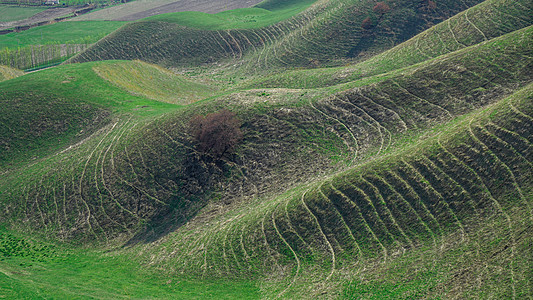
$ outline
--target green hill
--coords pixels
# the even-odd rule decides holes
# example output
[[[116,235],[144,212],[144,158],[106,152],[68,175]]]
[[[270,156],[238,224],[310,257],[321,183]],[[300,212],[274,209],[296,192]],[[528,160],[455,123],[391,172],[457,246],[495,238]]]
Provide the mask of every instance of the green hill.
[[[158,16],[129,24],[71,60],[73,62],[81,62],[112,59],[138,59],[167,66],[192,66],[220,61],[236,62],[244,58],[240,63],[245,63],[250,72],[277,67],[294,67],[317,66],[323,64],[338,64],[367,52],[379,52],[403,41],[429,27],[434,22],[447,18],[482,1],[458,1],[452,0],[440,1],[437,9],[426,12],[419,4],[412,1],[398,1],[387,14],[378,16],[373,11],[374,2],[368,1],[340,0],[319,1],[302,12],[298,10],[287,10],[291,13],[279,15],[290,18],[271,25],[268,23],[274,21],[267,12],[264,20],[256,22],[247,22],[239,10],[222,14],[242,16],[220,25],[223,20],[212,16],[207,27],[198,28],[198,24],[205,16],[180,21],[180,14]],[[280,6],[281,1],[274,1],[263,4],[267,11],[286,10],[286,6]],[[362,22],[367,16],[380,21],[370,30],[361,29]],[[296,3],[311,3],[308,1],[297,1]],[[262,26],[257,29],[255,23]]]
[[[191,217],[212,198],[232,199],[238,195],[251,197],[267,193],[278,193],[301,181],[301,173],[309,176],[350,165],[384,153],[398,145],[398,141],[414,138],[433,126],[490,103],[531,80],[530,61],[520,59],[530,55],[531,26],[501,37],[383,77],[379,81],[363,87],[357,82],[320,90],[274,90],[237,92],[219,97],[215,101],[199,102],[153,121],[149,118],[138,118],[136,114],[149,116],[166,111],[172,107],[129,96],[134,101],[117,100],[128,94],[114,89],[117,99],[114,103],[106,94],[109,88],[108,82],[94,80],[94,86],[86,86],[88,99],[109,99],[98,105],[123,113],[75,148],[6,175],[4,203],[11,203],[14,220],[25,213],[17,203],[21,193],[49,204],[60,195],[52,193],[43,194],[33,188],[43,186],[42,179],[50,180],[50,189],[62,189],[62,193],[83,204],[78,211],[67,206],[72,215],[60,222],[55,213],[28,219],[26,226],[34,227],[33,221],[44,222],[50,234],[62,233],[86,239],[106,239],[106,235],[124,234],[123,229],[148,224],[147,230],[165,230]],[[194,145],[187,133],[188,119],[196,114],[217,110],[223,107],[238,112],[244,124],[245,143],[231,160],[224,164],[204,160],[193,149]],[[97,77],[88,64],[80,64],[55,69],[48,72],[63,72],[75,69],[81,78]],[[100,210],[101,203],[108,203],[113,210],[111,220],[107,209]],[[148,201],[141,207],[132,206],[139,198]],[[11,186],[9,182],[25,182],[26,186]],[[50,77],[43,72],[35,75],[43,80]],[[63,87],[65,94],[78,84]],[[80,178],[78,182],[64,181],[71,177]],[[310,157],[314,158],[314,164],[304,164]],[[84,176],[88,168],[93,174],[89,177]],[[35,176],[35,167],[43,177]],[[484,60],[489,58],[492,63],[487,66]],[[6,81],[20,87],[20,82]],[[76,229],[67,232],[63,226]],[[22,90],[35,91],[35,87]],[[93,94],[101,88],[101,94]]]
[[[157,22],[174,23],[186,27],[207,30],[250,29],[264,27],[283,21],[290,18],[304,10],[317,1],[316,0],[294,1],[283,1],[277,0],[263,2],[252,8],[245,8],[226,11],[215,14],[210,14],[199,12],[185,12],[161,14],[143,19],[143,21],[150,22]]]
[[[436,128],[428,138],[420,142],[414,142],[399,151],[325,179],[309,182],[277,197],[244,204],[213,216],[209,210],[190,225],[168,235],[159,242],[135,247],[129,250],[135,258],[153,262],[154,255],[158,266],[173,265],[176,269],[168,274],[207,274],[219,278],[260,276],[265,273],[275,274],[269,296],[284,295],[290,298],[314,297],[324,293],[339,294],[343,288],[337,282],[350,277],[352,281],[343,289],[344,296],[357,298],[369,293],[372,298],[436,297],[444,292],[462,298],[473,294],[499,298],[514,294],[518,298],[528,296],[529,251],[532,205],[531,139],[533,86],[529,86],[511,97],[458,119],[451,124]]]
[[[112,70],[115,65],[112,61],[104,63],[66,66],[30,74],[0,83],[1,88],[0,99],[2,106],[0,137],[2,137],[2,150],[0,154],[0,168],[11,168],[21,162],[46,156],[59,150],[83,140],[105,125],[111,122],[115,115],[120,115],[125,113],[151,116],[165,111],[175,106],[133,95],[128,92],[116,87],[96,74],[94,70]],[[162,94],[174,93],[174,97],[179,97],[180,91],[176,89],[178,85],[168,88],[173,90],[165,90],[165,86],[159,86]],[[191,97],[191,89],[184,93],[185,98]],[[116,81],[121,77],[115,77]]]
[[[411,39],[391,49],[355,65],[344,67],[304,70],[299,70],[278,74],[248,83],[247,86],[259,87],[312,88],[334,85],[341,83],[353,81],[409,66],[424,61],[482,42],[533,24],[533,7],[530,1],[489,0],[458,14],[447,20],[417,35]]]
[[[0,82],[0,227],[0,296],[15,298],[129,298],[331,299],[496,298],[531,298],[531,244],[533,240],[533,62],[531,6],[527,1],[488,0],[476,6],[479,1],[387,1],[388,8],[370,1],[320,0],[303,10],[310,2],[267,0],[248,12],[264,12],[261,22],[269,23],[275,10],[293,16],[265,27],[230,28],[244,22],[245,10],[211,16],[213,29],[183,27],[186,14],[164,15],[125,25],[70,62],[118,58],[127,59],[66,64]],[[211,113],[227,110],[235,114],[242,137],[234,149],[217,156],[202,151],[197,132],[210,128]],[[286,68],[346,63],[344,67],[290,70]]]
[[[128,62],[122,61],[112,63],[100,64],[92,68],[97,74],[114,85],[134,95],[140,95],[144,97],[162,102],[184,105],[213,96],[217,89],[208,85],[189,81],[185,78],[177,75],[163,68],[138,61]]]

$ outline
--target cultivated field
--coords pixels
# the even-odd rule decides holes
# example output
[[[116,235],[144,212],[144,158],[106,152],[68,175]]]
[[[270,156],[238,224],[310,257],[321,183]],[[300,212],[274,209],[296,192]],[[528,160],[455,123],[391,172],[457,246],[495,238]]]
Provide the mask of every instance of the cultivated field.
[[[23,7],[7,5],[0,5],[0,28],[2,25],[2,23],[16,21],[25,19],[45,10],[45,8],[33,7]]]
[[[44,22],[71,15],[79,8],[75,7],[61,7],[59,8],[50,9],[32,8],[34,10],[40,10],[40,12],[33,13],[30,15],[21,15],[24,10],[20,8],[14,9],[8,9],[7,12],[8,14],[14,13],[14,20],[0,20],[0,30],[7,29],[19,26],[27,26],[39,23],[40,22]],[[26,18],[22,18],[22,16],[27,16]],[[0,6],[1,7],[7,7],[5,6]]]
[[[95,21],[93,22],[81,22],[71,23],[63,22],[42,26],[32,28],[21,32],[14,32],[3,35],[0,35],[0,64],[7,65],[16,68],[25,70],[62,62],[76,54],[86,49],[92,44],[125,24],[124,22],[104,21]]]
[[[101,20],[128,21],[133,21],[148,17],[165,13],[195,11],[209,13],[213,13],[240,8],[250,7],[262,1],[259,0],[217,0],[213,1],[201,0],[195,1],[177,0],[138,0],[107,8],[84,15],[74,19],[74,21]]]

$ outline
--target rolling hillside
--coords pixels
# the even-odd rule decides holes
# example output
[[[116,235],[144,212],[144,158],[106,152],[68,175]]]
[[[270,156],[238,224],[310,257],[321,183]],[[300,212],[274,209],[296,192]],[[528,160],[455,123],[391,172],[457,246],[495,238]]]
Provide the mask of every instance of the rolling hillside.
[[[0,296],[58,298],[89,297],[102,299],[129,298],[296,299],[531,298],[531,244],[533,240],[533,26],[530,1],[386,1],[388,9],[373,2],[343,0],[287,1],[267,0],[252,8],[207,16],[194,13],[160,15],[125,25],[64,65],[0,81]],[[225,110],[235,113],[243,136],[234,150],[218,156],[203,152],[194,134],[194,119]]]
[[[425,61],[499,36],[533,24],[533,7],[530,1],[513,1],[491,0],[482,2],[478,5],[458,14],[447,20],[429,29],[407,41],[391,49],[373,57],[361,63],[345,67],[293,71],[275,75],[248,83],[247,86],[252,87],[314,88],[339,84],[377,75]]]
[[[77,62],[112,59],[138,59],[167,66],[198,65],[226,59],[231,61],[245,63],[251,71],[266,70],[276,67],[314,67],[324,64],[336,64],[343,63],[345,59],[355,58],[365,53],[378,52],[401,42],[429,27],[432,23],[449,17],[482,1],[457,1],[453,0],[441,1],[437,9],[427,12],[414,1],[399,1],[389,12],[382,16],[376,16],[372,9],[375,3],[370,1],[338,0],[317,1],[308,9],[300,13],[296,10],[292,11],[294,15],[286,14],[287,20],[256,29],[256,22],[248,22],[248,18],[243,18],[224,30],[218,30],[216,21],[213,28],[196,28],[194,23],[184,22],[180,18],[164,15],[132,23],[101,41],[82,54],[70,61]],[[286,8],[283,1],[269,1],[265,6],[267,11],[277,12]],[[381,19],[371,30],[363,30],[360,24],[368,16]],[[311,1],[297,1],[295,3],[307,3]],[[391,31],[392,26],[396,26],[396,31]],[[403,24],[398,26],[391,24]]]

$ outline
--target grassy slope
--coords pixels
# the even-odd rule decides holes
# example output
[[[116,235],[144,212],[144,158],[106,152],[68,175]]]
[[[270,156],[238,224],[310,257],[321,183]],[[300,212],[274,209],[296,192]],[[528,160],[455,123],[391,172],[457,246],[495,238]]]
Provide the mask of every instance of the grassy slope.
[[[11,212],[1,220],[26,233],[35,228],[48,237],[115,243],[117,236],[125,240],[141,229],[147,230],[132,241],[140,243],[126,251],[126,259],[143,261],[152,270],[167,270],[165,274],[187,282],[193,278],[234,278],[259,279],[263,296],[314,297],[325,292],[327,296],[408,297],[444,295],[501,297],[511,294],[518,297],[527,292],[531,219],[531,85],[506,100],[496,101],[531,82],[531,27],[363,83],[357,82],[316,90],[263,89],[237,92],[194,104],[156,119],[137,117],[134,103],[123,102],[117,111],[128,111],[73,148],[6,174],[0,182],[2,210]],[[242,120],[246,139],[235,155],[222,164],[199,159],[186,133],[189,116],[223,108],[234,109]],[[18,285],[22,277],[10,270],[19,271],[16,260],[9,263],[7,283]],[[195,215],[208,199],[212,201],[195,219],[172,234],[167,233]],[[245,283],[242,289],[255,295],[254,287]],[[407,275],[409,282],[398,280],[396,275]],[[330,175],[340,168],[347,171],[334,176]],[[59,266],[62,275],[72,271]],[[154,117],[170,107],[151,113]],[[45,275],[37,280],[49,284]],[[89,68],[79,64],[77,72]],[[115,255],[120,259],[124,253],[121,249]],[[81,258],[87,263],[98,259]],[[23,283],[21,288],[36,289]],[[152,243],[162,233],[164,238]]]
[[[200,268],[204,260],[203,248],[207,247],[207,266],[220,277],[242,273],[249,279],[263,268],[279,264],[285,268],[274,268],[276,276],[262,283],[262,296],[311,297],[324,293],[349,298],[365,297],[370,299],[422,297],[436,297],[443,294],[459,297],[481,296],[485,297],[528,296],[529,245],[532,241],[530,213],[531,177],[531,172],[523,162],[524,155],[530,156],[530,132],[521,127],[531,123],[526,116],[532,114],[533,86],[529,87],[487,109],[482,109],[435,130],[436,135],[420,143],[415,143],[391,155],[327,180],[348,196],[346,182],[356,183],[364,178],[370,182],[389,182],[377,185],[379,192],[394,187],[400,194],[383,198],[406,235],[392,235],[397,241],[390,245],[389,257],[384,261],[383,251],[375,250],[358,257],[355,265],[351,262],[354,245],[343,224],[352,227],[359,223],[347,212],[330,216],[311,195],[304,201],[316,218],[303,217],[299,210],[301,189],[285,196],[244,207],[219,218],[192,224],[158,243],[129,249],[126,253],[122,250],[105,253],[98,251],[82,251],[26,239],[33,247],[18,248],[5,245],[20,244],[20,236],[2,232],[1,291],[2,295],[17,297],[36,295],[62,297],[79,296],[80,289],[87,297],[114,298],[119,296],[144,297],[157,295],[162,298],[191,297],[213,298],[222,297],[255,298],[259,296],[258,283],[235,278],[227,282],[221,279],[195,280],[186,275],[177,275],[167,265],[178,266],[187,263],[182,269],[190,275],[191,265]],[[403,218],[397,209],[407,209],[401,201],[415,201],[422,189],[418,189],[416,176],[426,176],[429,193],[453,193],[448,184],[459,190],[460,201],[455,202],[448,198],[444,207],[451,207],[461,222],[445,217],[445,210],[433,216],[439,220],[438,225],[427,221],[423,206],[413,204],[411,212],[420,215],[415,219]],[[476,160],[465,159],[461,147],[483,147],[470,131],[469,126],[490,149],[489,157],[501,159],[496,165],[498,170],[506,172],[501,162],[521,161],[512,172],[518,174],[516,184],[499,183],[488,177]],[[331,252],[320,244],[325,241],[320,231],[325,233],[336,254],[336,269],[327,286],[317,284],[331,272]],[[318,184],[330,198],[325,207],[342,203],[328,184]],[[432,163],[448,166],[432,176],[424,166]],[[405,163],[413,165],[422,175],[403,175]],[[384,226],[367,220],[369,227],[380,238]],[[402,176],[411,186],[413,192],[395,185]],[[359,247],[379,246],[370,238],[366,243],[358,239]],[[134,262],[142,258],[153,267],[141,267]],[[517,187],[521,188],[524,197],[513,198]],[[150,270],[159,265],[166,271],[153,274]],[[263,250],[273,255],[264,263]],[[432,214],[439,206],[426,204]],[[269,249],[263,249],[262,230]],[[489,136],[476,128],[484,127],[490,131]],[[394,252],[403,243],[406,251]],[[354,228],[353,233],[357,238],[365,237],[359,233]],[[241,229],[250,232],[243,240]],[[309,222],[308,227],[290,227]],[[298,267],[292,251],[300,258]],[[436,231],[430,226],[438,226],[444,231]],[[175,255],[184,251],[188,254],[183,257]],[[377,206],[378,214],[385,213]],[[21,251],[29,252],[22,258]],[[322,268],[314,269],[321,262]]]
[[[127,22],[109,21],[86,21],[84,22],[63,22],[32,28],[28,30],[16,33],[11,33],[0,36],[0,49],[5,47],[12,48],[54,43],[54,44],[75,43],[93,43],[117,29]]]
[[[96,73],[116,86],[121,88],[135,95],[141,95],[147,98],[163,102],[185,105],[213,96],[217,89],[205,84],[196,83],[188,80],[156,65],[152,65],[139,61],[129,62],[120,61],[113,63],[101,64],[92,68]]]
[[[24,74],[23,71],[22,71],[5,66],[0,65],[0,81],[3,81],[15,78]]]
[[[175,106],[135,96],[116,88],[100,77],[91,69],[99,64],[87,64],[85,65],[74,65],[33,73],[1,83],[0,99],[2,106],[1,124],[2,150],[0,157],[0,167],[4,168],[15,165],[30,158],[37,158],[45,156],[86,137],[95,130],[109,122],[113,114],[131,114],[149,116],[166,111]],[[101,63],[100,66],[104,67],[109,63]]]
[[[458,14],[451,18],[417,35],[411,39],[391,49],[353,66],[321,69],[301,70],[286,72],[257,80],[247,84],[246,86],[260,88],[273,87],[296,88],[314,88],[348,82],[406,67],[469,46],[482,42],[533,24],[533,7],[530,1],[489,0]]]
[[[373,1],[331,0],[317,2],[306,10],[284,21],[255,29],[205,30],[180,26],[176,23],[147,21],[132,23],[104,39],[70,61],[77,62],[111,59],[139,59],[153,63],[169,66],[196,66],[200,64],[224,61],[244,63],[246,72],[255,73],[259,70],[268,70],[281,67],[298,67],[329,63],[336,64],[366,51],[380,51],[404,40],[429,27],[431,23],[448,17],[481,1],[442,1],[438,9],[428,15],[421,13],[412,1],[402,1],[396,4],[397,8],[385,17],[383,22],[375,28],[371,38],[363,32],[360,26],[362,20],[372,13]],[[390,32],[391,25],[398,23],[406,24]],[[180,45],[179,49],[174,48],[176,43]],[[218,26],[215,22],[208,26]]]
[[[213,14],[209,14],[198,12],[186,12],[163,14],[143,19],[143,21],[154,22],[156,21],[161,22],[175,23],[183,26],[205,30],[249,29],[264,27],[277,23],[290,18],[304,10],[317,0],[305,0],[303,1],[294,1],[290,2],[282,1],[269,1],[272,3],[260,4],[252,8],[237,9]]]
[[[393,74],[377,83],[358,89],[353,89],[348,85],[319,90],[271,90],[239,92],[220,97],[215,101],[200,102],[153,122],[136,118],[119,118],[87,140],[83,145],[55,157],[9,174],[4,181],[7,199],[22,194],[29,198],[42,199],[44,205],[54,205],[55,199],[74,193],[73,201],[84,204],[65,216],[65,220],[56,219],[57,212],[35,219],[28,219],[26,225],[31,227],[33,222],[44,222],[49,233],[81,237],[80,232],[91,233],[82,238],[97,237],[104,240],[117,234],[121,235],[125,227],[137,228],[146,224],[158,231],[170,226],[165,216],[172,215],[171,219],[184,221],[189,218],[212,197],[221,197],[230,201],[234,197],[279,192],[309,176],[379,155],[413,132],[422,132],[429,127],[487,104],[531,80],[530,61],[521,59],[530,56],[531,26],[488,42],[462,50]],[[246,143],[227,166],[203,160],[193,150],[193,145],[187,133],[187,121],[191,115],[215,110],[228,107],[240,114],[244,124]],[[80,76],[97,76],[91,72],[81,75],[81,70],[89,68],[82,64],[64,68],[79,68]],[[43,180],[50,183],[47,192],[33,189],[42,185]],[[14,219],[27,213],[19,207],[13,215]],[[113,212],[107,212],[94,200],[102,201]],[[131,110],[141,104],[122,101]],[[234,174],[234,180],[221,184],[229,174]],[[146,199],[147,203],[140,207],[136,204],[139,198]],[[91,215],[90,222],[81,221],[85,214]],[[57,169],[70,160],[69,168]],[[25,182],[27,186],[11,185],[16,182]],[[210,194],[220,188],[223,194]],[[66,224],[77,224],[67,231]],[[315,164],[305,164],[311,157]],[[84,177],[85,172],[91,172],[91,177]],[[81,178],[73,183],[68,178]],[[39,210],[37,201],[33,209]]]
[[[271,274],[268,297],[284,294],[290,298],[312,297],[325,293],[335,295],[341,291],[339,284],[348,282],[341,295],[351,298],[368,297],[372,299],[388,298],[431,297],[446,294],[462,298],[474,295],[497,298],[515,294],[518,298],[528,295],[530,257],[528,245],[532,240],[532,201],[531,140],[533,85],[528,86],[511,97],[432,130],[426,139],[414,140],[399,151],[339,174],[304,185],[273,199],[262,199],[230,210],[215,217],[209,213],[156,243],[141,245],[130,250],[133,256],[162,268],[168,264],[177,269],[168,273],[180,276],[210,274],[216,278],[260,276],[265,273]]]
[[[7,22],[21,20],[28,18],[40,12],[45,10],[46,8],[29,7],[25,7],[5,5],[0,5],[0,22]]]
[[[26,236],[14,235],[2,229],[0,233],[0,295],[5,298],[12,299],[19,299],[80,298],[116,299],[121,298],[147,298],[170,299],[182,298],[195,299],[219,299],[223,297],[246,299],[257,299],[259,295],[259,289],[254,282],[243,281],[239,282],[211,281],[207,280],[187,281],[174,279],[148,270],[134,263],[123,255],[111,255],[102,251],[90,251],[43,242],[37,239],[30,239]]]

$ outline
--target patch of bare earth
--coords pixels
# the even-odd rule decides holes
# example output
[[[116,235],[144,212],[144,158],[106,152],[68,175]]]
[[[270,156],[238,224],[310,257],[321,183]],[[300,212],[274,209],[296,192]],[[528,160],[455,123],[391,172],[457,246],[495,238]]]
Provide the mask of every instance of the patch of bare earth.
[[[261,0],[199,0],[195,1],[185,0],[139,0],[93,12],[73,19],[74,21],[91,20],[133,21],[144,18],[164,13],[191,11],[196,11],[208,13],[216,13],[227,10],[250,7],[261,2]]]
[[[0,30],[5,29],[16,27],[28,26],[43,22],[54,20],[74,13],[81,8],[79,7],[60,7],[56,8],[49,8],[26,19],[14,21],[6,22],[0,22]]]

